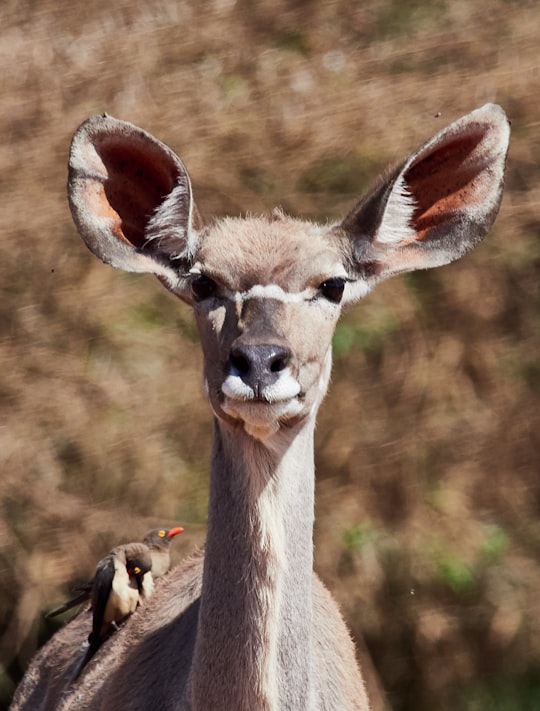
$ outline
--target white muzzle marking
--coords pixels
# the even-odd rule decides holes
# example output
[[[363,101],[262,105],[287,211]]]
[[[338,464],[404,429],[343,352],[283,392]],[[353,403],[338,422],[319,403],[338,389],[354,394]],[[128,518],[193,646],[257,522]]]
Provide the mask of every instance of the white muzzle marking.
[[[275,383],[265,386],[262,390],[258,398],[270,404],[287,402],[296,397],[300,392],[300,386],[297,381],[289,372],[285,371],[280,376]],[[239,375],[233,374],[229,374],[225,379],[222,386],[222,391],[225,396],[231,400],[243,402],[247,402],[255,400],[256,396],[253,388],[245,383]]]

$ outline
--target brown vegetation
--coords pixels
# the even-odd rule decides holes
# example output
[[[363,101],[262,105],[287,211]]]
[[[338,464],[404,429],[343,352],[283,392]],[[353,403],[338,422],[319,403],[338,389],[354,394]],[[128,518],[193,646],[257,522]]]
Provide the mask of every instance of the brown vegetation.
[[[288,212],[325,220],[343,214],[381,166],[400,157],[452,119],[489,100],[503,104],[513,123],[506,196],[496,227],[474,255],[439,271],[391,281],[348,314],[337,332],[334,383],[319,420],[316,569],[337,595],[357,639],[363,639],[395,711],[532,709],[540,696],[540,506],[538,389],[540,224],[538,4],[533,2],[402,1],[243,0],[63,3],[52,0],[4,0],[1,11],[0,170],[1,197],[0,420],[0,691],[5,703],[30,656],[49,633],[41,615],[91,573],[95,561],[113,544],[141,535],[150,527],[178,522],[187,527],[175,553],[187,552],[203,539],[211,423],[200,385],[200,356],[189,311],[150,279],[118,274],[91,258],[74,232],[65,197],[66,157],[72,131],[85,117],[102,110],[145,127],[174,148],[187,164],[203,215],[262,211],[278,203]]]

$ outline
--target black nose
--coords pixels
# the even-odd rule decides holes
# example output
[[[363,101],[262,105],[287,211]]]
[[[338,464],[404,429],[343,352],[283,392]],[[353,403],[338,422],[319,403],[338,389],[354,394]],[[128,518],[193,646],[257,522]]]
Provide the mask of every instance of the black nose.
[[[240,344],[231,349],[230,358],[230,363],[232,371],[239,375],[246,384],[254,389],[256,396],[260,396],[264,388],[276,382],[280,374],[287,366],[291,358],[291,353],[289,349],[280,345],[272,344],[258,344],[254,345]]]

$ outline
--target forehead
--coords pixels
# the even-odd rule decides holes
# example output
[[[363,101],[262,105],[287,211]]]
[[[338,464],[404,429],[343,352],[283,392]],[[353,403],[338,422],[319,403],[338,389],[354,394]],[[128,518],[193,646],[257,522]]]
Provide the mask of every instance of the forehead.
[[[275,284],[288,291],[300,291],[309,285],[316,285],[328,278],[345,274],[337,245],[329,233],[329,228],[279,215],[267,218],[227,218],[216,223],[203,233],[195,257],[195,264],[206,274],[222,282],[231,289],[245,291],[254,286]]]

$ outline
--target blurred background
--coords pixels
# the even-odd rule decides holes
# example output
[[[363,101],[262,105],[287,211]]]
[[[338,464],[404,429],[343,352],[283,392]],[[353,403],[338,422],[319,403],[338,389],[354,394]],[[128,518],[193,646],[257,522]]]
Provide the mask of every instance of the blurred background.
[[[151,527],[181,523],[187,531],[172,544],[178,559],[204,540],[212,420],[201,389],[201,358],[190,311],[150,278],[116,273],[91,256],[74,231],[65,196],[67,150],[75,127],[89,115],[104,111],[142,126],[174,148],[188,166],[200,210],[205,216],[263,212],[278,204],[289,213],[319,220],[336,219],[348,210],[384,165],[399,159],[452,120],[489,100],[503,104],[513,125],[504,204],[492,233],[474,253],[450,267],[390,281],[345,315],[336,333],[333,384],[320,414],[317,441],[316,569],[340,602],[356,641],[377,711],[520,711],[540,708],[540,516],[539,435],[540,99],[540,5],[534,1],[406,0],[189,0],[115,1],[3,0],[0,10],[0,226],[0,465],[0,707],[5,710],[15,686],[34,652],[55,629],[42,615],[92,574],[96,561],[114,544],[139,538]]]

